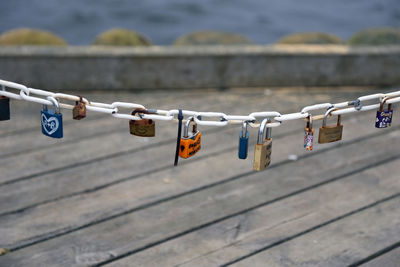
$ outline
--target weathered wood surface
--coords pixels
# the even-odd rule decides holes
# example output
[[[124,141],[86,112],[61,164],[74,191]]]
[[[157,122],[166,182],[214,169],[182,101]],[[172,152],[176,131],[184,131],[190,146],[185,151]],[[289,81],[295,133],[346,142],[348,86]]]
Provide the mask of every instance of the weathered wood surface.
[[[326,223],[338,217],[343,216],[350,212],[372,204],[381,199],[397,193],[400,188],[397,174],[392,170],[400,163],[399,159],[384,166],[389,169],[388,176],[382,177],[376,174],[376,169],[367,169],[355,175],[350,175],[338,180],[304,192],[248,212],[209,226],[177,239],[144,251],[116,262],[115,266],[128,266],[134,261],[140,265],[160,266],[164,263],[168,265],[201,266],[219,265],[235,260],[252,252],[266,248],[300,234],[307,236],[305,233],[308,229],[319,228]],[[297,264],[303,261],[292,261]],[[330,243],[324,246],[329,247]],[[169,253],[168,257],[164,256]]]
[[[378,255],[378,257],[360,266],[365,267],[383,266],[388,267],[398,267],[400,264],[400,247],[398,243],[396,248],[388,252],[383,251],[384,255]]]
[[[400,163],[400,127],[395,125],[400,112],[395,112],[392,129],[374,129],[374,111],[344,117],[344,141],[325,145],[316,145],[313,152],[305,152],[302,147],[304,123],[300,121],[287,123],[273,130],[273,151],[271,168],[257,174],[251,170],[253,147],[257,131],[251,130],[251,142],[248,161],[237,160],[237,140],[240,126],[220,128],[200,127],[204,133],[202,149],[194,159],[181,160],[178,168],[172,168],[175,144],[176,124],[158,122],[156,138],[145,139],[128,135],[126,121],[95,115],[80,122],[73,122],[66,113],[65,139],[54,141],[40,136],[40,126],[34,131],[40,106],[13,101],[14,118],[0,132],[7,138],[0,154],[0,246],[11,249],[10,253],[0,257],[0,266],[42,265],[61,266],[104,264],[127,266],[169,266],[176,265],[199,266],[221,265],[231,262],[239,263],[249,261],[262,266],[265,256],[283,246],[288,246],[293,254],[293,264],[304,262],[309,258],[316,263],[330,257],[329,265],[351,264],[363,260],[397,242],[399,226],[396,222],[400,214],[390,203],[396,203],[400,189],[400,183],[397,170]],[[209,91],[206,95],[195,92],[145,93],[96,94],[88,96],[97,100],[110,102],[122,99],[132,99],[151,108],[156,107],[167,109],[179,107],[198,110],[222,111],[231,114],[245,114],[255,110],[278,110],[284,112],[293,112],[308,104],[349,100],[374,91],[354,88],[332,89],[266,91],[254,89],[245,91],[230,90],[222,92]],[[374,232],[373,238],[364,240],[358,247],[346,247],[348,257],[338,258],[338,246],[324,239],[324,253],[318,254],[295,245],[314,238],[327,238],[317,234],[325,229],[334,235],[334,225],[347,225],[349,229],[344,241],[339,235],[340,242],[359,242],[360,234],[351,230],[355,221]],[[290,154],[297,155],[298,161],[287,160]],[[382,212],[382,219],[373,212],[379,207]],[[376,222],[373,230],[368,224],[369,219]],[[374,238],[381,240],[373,247]],[[24,124],[16,123],[21,118]]]
[[[350,262],[356,261],[386,246],[390,246],[394,242],[398,241],[400,234],[400,200],[398,196],[397,198],[379,204],[355,214],[316,230],[306,235],[280,245],[236,263],[232,266],[278,266],[283,265],[287,266],[310,265],[344,266]]]

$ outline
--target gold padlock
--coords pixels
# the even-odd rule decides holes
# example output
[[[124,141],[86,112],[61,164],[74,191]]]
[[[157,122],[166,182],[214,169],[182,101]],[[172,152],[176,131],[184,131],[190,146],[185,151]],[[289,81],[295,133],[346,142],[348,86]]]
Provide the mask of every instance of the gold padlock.
[[[264,139],[264,134],[267,123],[272,122],[267,118],[262,121],[262,122],[260,126],[257,140],[257,144],[255,145],[254,156],[253,170],[258,171],[260,171],[266,168],[270,164],[271,160],[272,144],[271,129],[269,126],[266,132],[266,136]]]
[[[131,120],[129,121],[130,133],[133,135],[144,137],[154,137],[155,135],[155,123],[153,120],[149,119],[142,119],[140,120]],[[147,110],[138,108],[140,109],[136,109],[131,113],[133,116],[137,113],[144,114],[150,114],[152,113]]]
[[[332,111],[336,110],[336,109],[332,107],[332,108],[328,109],[324,116],[322,126],[319,130],[319,134],[318,143],[322,144],[324,143],[328,143],[338,141],[342,139],[343,125],[341,125],[341,115],[338,115],[337,124],[335,125],[326,125],[326,121],[328,116],[329,116]]]

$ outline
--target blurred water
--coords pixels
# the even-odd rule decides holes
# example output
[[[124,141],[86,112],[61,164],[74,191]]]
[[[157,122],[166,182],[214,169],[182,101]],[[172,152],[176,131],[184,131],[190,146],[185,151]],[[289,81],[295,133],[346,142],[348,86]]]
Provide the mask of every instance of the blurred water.
[[[400,0],[259,0],[199,0],[195,1],[181,0],[69,0],[0,0],[0,32],[19,27],[31,27],[49,30],[61,36],[71,44],[78,45],[90,43],[98,33],[114,27],[121,27],[135,30],[142,33],[148,37],[156,44],[164,45],[170,44],[180,35],[197,30],[210,29],[241,33],[257,43],[271,43],[276,41],[284,35],[295,32],[314,31],[320,31],[333,33],[347,39],[355,32],[366,27],[391,26],[400,27]]]

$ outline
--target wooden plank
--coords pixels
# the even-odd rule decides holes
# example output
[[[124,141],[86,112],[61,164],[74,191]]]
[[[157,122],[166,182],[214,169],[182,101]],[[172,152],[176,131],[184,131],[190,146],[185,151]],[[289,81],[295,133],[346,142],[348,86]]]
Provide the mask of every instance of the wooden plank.
[[[121,185],[77,198],[59,202],[55,205],[45,205],[31,211],[28,220],[20,214],[1,219],[1,236],[6,240],[29,235],[28,231],[38,233],[45,224],[47,232],[51,227],[65,225],[65,229],[53,230],[52,235],[78,227],[77,222],[81,222],[93,215],[98,222],[93,222],[82,229],[66,235],[30,246],[24,249],[9,254],[13,261],[21,263],[28,259],[32,260],[33,255],[42,255],[34,260],[38,265],[61,262],[68,265],[80,260],[86,260],[88,255],[93,255],[91,263],[100,262],[111,257],[128,253],[136,249],[142,249],[190,230],[235,214],[243,212],[250,208],[261,206],[299,190],[312,189],[317,184],[344,178],[339,175],[353,174],[358,167],[365,168],[372,167],[376,159],[376,155],[367,153],[365,146],[356,144],[359,148],[358,152],[353,145],[342,146],[338,149],[324,153],[324,158],[315,153],[301,161],[293,162],[290,169],[283,165],[264,172],[252,173],[244,179],[233,179],[227,182],[177,197],[133,212],[127,209],[133,203],[138,203],[141,197],[138,190],[132,194],[136,187],[145,193],[150,190],[156,195],[163,186],[154,186],[154,182],[166,177],[177,179],[172,184],[175,190],[186,186],[193,187],[190,181],[196,182],[199,177],[206,180],[205,171],[220,163],[211,158],[205,159],[203,163],[197,163],[187,169],[181,168],[149,176],[145,178],[127,182]],[[113,219],[98,223],[102,218],[94,212],[98,208],[101,214],[111,216],[114,211],[123,211],[125,216],[118,216]],[[393,157],[399,150],[395,144],[387,147],[381,157]],[[187,173],[189,171],[200,174],[196,176],[176,176],[177,172]],[[223,173],[219,165],[220,172],[207,172],[213,178],[219,176]],[[56,210],[64,210],[63,214],[51,212]],[[338,155],[348,155],[340,161]],[[9,231],[10,227],[16,228],[16,224],[18,231]],[[330,169],[318,168],[314,166],[326,166]],[[377,141],[376,146],[382,147],[382,143]],[[109,204],[114,206],[107,212]],[[72,252],[69,244],[74,244]],[[367,147],[374,150],[374,145]],[[30,236],[29,241],[35,240]]]
[[[17,209],[22,209],[32,201],[43,201],[43,196],[48,197],[55,193],[66,193],[66,187],[73,191],[78,186],[88,190],[81,195],[71,195],[72,209],[82,208],[72,212],[78,217],[68,217],[71,223],[76,224],[81,213],[86,211],[83,207],[91,203],[74,203],[82,201],[82,195],[88,195],[84,198],[86,202],[91,195],[103,197],[103,193],[97,193],[107,189],[101,186],[118,174],[128,176],[136,173],[139,167],[145,168],[144,175],[140,176],[135,179],[124,179],[122,183],[109,186],[111,192],[125,188],[125,183],[142,185],[130,189],[126,194],[131,195],[136,195],[137,206],[143,205],[147,202],[160,200],[186,191],[190,191],[191,187],[195,188],[221,181],[235,175],[243,173],[243,168],[247,168],[244,173],[251,173],[251,162],[238,160],[234,151],[238,148],[230,146],[237,142],[236,137],[230,134],[231,142],[218,144],[219,140],[217,134],[206,139],[205,146],[207,153],[215,153],[222,149],[222,154],[216,157],[223,159],[225,166],[231,166],[229,170],[220,167],[219,161],[204,170],[200,169],[211,161],[215,161],[215,155],[210,160],[205,157],[191,161],[191,167],[181,166],[182,169],[174,171],[175,175],[171,178],[171,173],[168,169],[158,172],[146,174],[146,170],[151,170],[154,161],[161,160],[167,156],[172,159],[172,155],[166,155],[173,152],[174,143],[166,145],[162,151],[159,147],[146,151],[141,151],[140,158],[132,162],[132,158],[125,156],[116,158],[116,162],[103,161],[99,164],[93,162],[94,168],[89,169],[85,166],[57,175],[57,179],[54,179],[54,174],[50,174],[45,177],[25,185],[20,183],[7,186],[1,191],[0,206],[4,212]],[[287,159],[288,151],[296,146],[295,151],[300,155],[309,154],[297,143],[301,143],[301,138],[296,138],[297,132],[276,140],[277,147],[273,160],[279,162]],[[29,219],[30,216],[39,218],[58,205],[57,201],[46,203],[41,207],[33,206],[35,212],[41,212],[35,216],[29,209],[19,211],[13,215],[18,217],[22,222],[30,224],[34,222]],[[96,214],[91,207],[90,212],[97,217],[102,217],[102,211],[106,214],[122,212],[127,207],[123,198],[114,202],[102,206],[98,208]],[[162,186],[164,179],[175,180],[179,178],[176,183],[184,182],[185,186],[176,188],[172,185]],[[187,178],[186,172],[194,166],[201,176],[207,176],[199,181],[198,176]],[[359,133],[352,131],[347,134],[348,139],[355,138]],[[381,142],[377,139],[371,144],[372,148],[381,146]],[[29,230],[28,235],[43,235],[42,228],[39,233]],[[102,190],[90,191],[95,185],[99,186]],[[90,223],[90,217],[84,215],[86,221],[78,223]],[[358,155],[358,151],[353,149],[352,155]],[[337,165],[327,166],[328,170]],[[171,161],[166,166],[172,168]],[[53,229],[48,227],[47,231],[52,232]],[[363,129],[363,127],[357,125],[357,129]],[[153,178],[149,185],[149,176]],[[64,228],[63,224],[57,227]],[[316,151],[324,147],[320,146]],[[96,177],[95,181],[90,177]],[[319,167],[318,171],[324,169]],[[133,180],[144,180],[143,182]],[[108,194],[104,193],[106,199]],[[13,203],[12,207],[8,203]],[[339,160],[338,164],[343,163]],[[112,163],[112,169],[109,168]],[[164,177],[167,172],[167,178]]]
[[[141,176],[145,177],[149,173],[172,168],[175,145],[174,140],[167,140],[166,142],[150,145],[141,142],[142,147],[136,148],[131,148],[124,153],[122,151],[111,157],[106,156],[102,159],[79,166],[63,169],[35,177],[35,179],[30,179],[0,186],[0,214],[14,210],[24,209],[24,207],[39,203],[45,202],[50,199],[58,199],[63,196],[95,189],[99,187],[104,187],[113,183],[118,183]],[[216,153],[225,153],[225,155],[234,156],[236,147],[232,146],[237,142],[237,129],[230,128],[220,132],[208,133],[203,139],[203,148],[195,159],[190,159],[189,162],[196,159],[203,158]],[[221,134],[228,135],[231,142],[219,142],[219,138]],[[180,165],[184,164],[189,161],[180,160]],[[144,139],[134,138],[139,141]],[[14,203],[11,207],[9,203]]]
[[[119,182],[148,173],[155,169],[159,170],[172,167],[171,163],[173,156],[175,145],[173,141],[169,142],[164,142],[159,145],[153,145],[141,144],[143,147],[135,148],[126,147],[130,149],[125,153],[121,153],[109,158],[105,157],[99,161],[90,162],[81,166],[76,165],[69,168],[63,169],[38,176],[33,179],[23,180],[19,182],[0,186],[0,214],[23,209],[37,205],[36,203],[44,203],[55,199],[59,199],[69,195],[106,186],[110,184]],[[199,154],[200,158],[209,155],[222,152],[224,157],[236,158],[235,154],[237,139],[237,127],[231,127],[219,132],[210,133],[204,136],[203,141],[203,149]],[[283,152],[278,154],[274,151],[274,161],[285,159],[292,151],[296,154],[305,154],[300,144],[301,141],[296,130],[292,135],[292,146],[285,146]],[[302,128],[302,123],[298,122],[290,127],[282,127],[277,134],[273,134],[279,143],[279,133],[286,134],[291,132],[294,125]],[[365,119],[369,118],[369,114],[361,114],[357,119],[361,121]],[[256,129],[251,129],[251,137],[256,136]],[[345,139],[350,137],[346,132],[350,130],[346,128]],[[132,138],[142,142],[143,139],[136,137]],[[254,144],[256,138],[252,138],[250,144]],[[219,136],[224,135],[223,141]],[[348,124],[353,125],[351,119]],[[247,168],[252,168],[247,164]],[[8,204],[12,202],[12,207]],[[97,177],[93,180],[91,177]]]
[[[396,160],[373,169],[366,170],[349,177],[288,198],[228,219],[175,239],[114,262],[111,266],[130,266],[133,262],[139,266],[218,266],[255,252],[265,247],[281,242],[290,237],[317,227],[327,222],[380,200],[400,191],[400,182],[395,171],[400,161]]]
[[[361,265],[363,267],[378,267],[382,266],[389,267],[398,267],[400,264],[400,247],[398,247],[376,258]]]
[[[346,266],[365,257],[374,252],[399,240],[400,232],[400,198],[396,198],[380,204],[370,209],[364,210],[356,214],[347,217],[295,239],[252,256],[243,260],[231,266],[294,266],[305,265]]]

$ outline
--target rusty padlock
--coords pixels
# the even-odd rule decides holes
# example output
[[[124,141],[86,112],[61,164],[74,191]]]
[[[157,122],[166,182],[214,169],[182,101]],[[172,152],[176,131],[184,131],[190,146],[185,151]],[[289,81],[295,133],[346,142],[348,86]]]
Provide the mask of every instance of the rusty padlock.
[[[80,120],[86,117],[86,106],[81,96],[79,96],[80,98],[80,100],[76,102],[75,106],[72,111],[73,111],[73,119],[76,120]]]
[[[140,120],[131,120],[129,121],[130,133],[133,135],[144,137],[154,137],[155,135],[155,124],[154,120],[150,119],[142,119]],[[134,117],[136,113],[143,114],[152,114],[148,110],[139,108],[135,110],[131,113]]]

